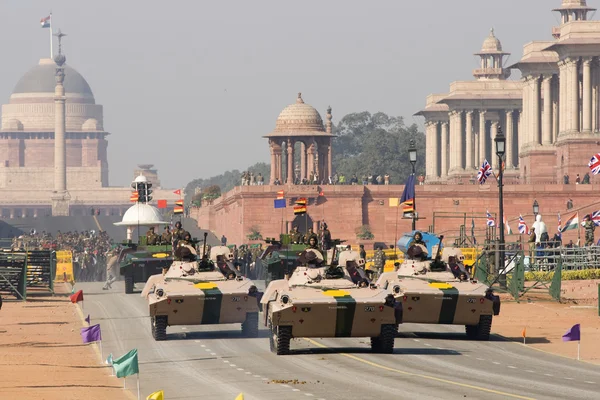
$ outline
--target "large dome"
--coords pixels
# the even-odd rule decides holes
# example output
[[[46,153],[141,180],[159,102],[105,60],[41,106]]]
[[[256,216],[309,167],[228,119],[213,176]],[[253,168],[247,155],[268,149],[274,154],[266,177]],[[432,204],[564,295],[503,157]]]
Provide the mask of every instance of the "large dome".
[[[284,108],[277,118],[275,131],[272,133],[293,134],[300,134],[305,133],[310,134],[321,133],[325,133],[325,131],[322,118],[317,110],[304,102],[300,92],[296,101],[297,102]]]
[[[152,205],[140,203],[136,203],[127,210],[124,215],[121,222],[113,223],[117,226],[134,226],[138,225],[143,226],[152,226],[168,224],[169,223],[164,221],[158,209]]]
[[[46,93],[54,93],[56,84],[55,77],[56,65],[52,59],[41,59],[39,63],[24,74],[18,82],[13,90],[13,94]],[[74,69],[65,64],[65,74],[64,85],[66,94],[75,94],[84,97],[89,97],[93,98],[92,90],[86,80]]]

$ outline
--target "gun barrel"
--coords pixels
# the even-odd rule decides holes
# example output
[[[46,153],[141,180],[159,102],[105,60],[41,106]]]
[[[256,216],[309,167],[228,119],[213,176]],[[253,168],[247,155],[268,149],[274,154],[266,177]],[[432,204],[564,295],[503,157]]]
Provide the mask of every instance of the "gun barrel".
[[[202,258],[205,258],[206,256],[206,252],[207,240],[208,232],[204,232],[204,241],[203,245]]]

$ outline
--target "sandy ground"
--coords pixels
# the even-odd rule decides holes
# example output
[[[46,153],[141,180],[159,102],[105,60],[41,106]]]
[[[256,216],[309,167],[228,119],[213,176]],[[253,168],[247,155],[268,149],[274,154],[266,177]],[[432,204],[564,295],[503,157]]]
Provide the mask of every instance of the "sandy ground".
[[[598,288],[599,280],[593,281],[562,281],[562,303],[551,301],[547,297],[534,294],[524,296],[520,303],[506,301],[504,296],[500,315],[494,318],[492,331],[514,341],[523,343],[522,332],[526,327],[526,344],[533,348],[571,358],[577,358],[577,342],[563,342],[562,337],[574,324],[581,323],[581,360],[600,364],[600,318],[598,314]]]
[[[101,362],[99,356],[91,345],[82,344],[80,333],[83,321],[67,297],[58,295],[53,297],[28,296],[28,302],[4,302],[0,315],[0,395],[2,399],[37,400],[128,399],[132,398],[122,389],[122,380],[110,376],[110,369]],[[67,287],[63,284],[58,284],[56,290],[60,293],[66,293]]]

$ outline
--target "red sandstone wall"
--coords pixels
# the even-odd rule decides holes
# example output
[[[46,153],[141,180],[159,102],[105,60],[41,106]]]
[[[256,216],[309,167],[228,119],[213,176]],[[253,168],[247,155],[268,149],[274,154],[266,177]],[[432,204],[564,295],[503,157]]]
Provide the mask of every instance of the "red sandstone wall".
[[[325,195],[317,205],[308,205],[309,215],[314,221],[326,220],[334,237],[356,243],[355,230],[363,224],[370,225],[376,240],[392,244],[396,238],[411,229],[411,221],[403,219],[401,211],[389,206],[389,198],[399,198],[404,187],[399,185],[384,186],[324,186],[320,188],[315,186],[261,186],[237,187],[224,195],[212,204],[193,211],[200,227],[209,229],[219,236],[225,234],[231,243],[244,243],[251,226],[256,225],[264,237],[278,236],[281,231],[281,210],[272,208],[278,190],[285,190],[285,198],[300,197],[317,198],[318,190],[323,190]],[[467,235],[471,233],[471,218],[475,219],[477,240],[483,242],[486,229],[485,210],[493,214],[498,213],[498,189],[489,185],[427,185],[416,187],[417,207],[420,217],[425,219],[417,221],[417,229],[425,230],[434,223],[435,212],[435,233],[444,233],[447,237],[458,236],[460,226],[466,220]],[[578,208],[588,205],[580,211],[580,222],[585,214],[600,209],[600,199],[594,194],[600,189],[600,185],[509,185],[505,186],[505,214],[513,231],[518,232],[517,219],[521,212],[529,225],[533,224],[532,205],[536,198],[551,236],[557,231],[557,213],[561,212],[563,223]],[[293,207],[289,205],[283,212],[285,222],[294,220]],[[565,240],[577,240],[577,231],[570,231],[563,235]],[[575,208],[567,213],[566,202],[571,197]],[[507,240],[517,240],[519,235],[507,236]]]

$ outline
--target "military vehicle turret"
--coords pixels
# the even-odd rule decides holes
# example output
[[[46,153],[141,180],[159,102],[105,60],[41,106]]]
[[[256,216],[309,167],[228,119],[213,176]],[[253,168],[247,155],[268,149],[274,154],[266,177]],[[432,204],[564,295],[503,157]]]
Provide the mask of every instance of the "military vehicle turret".
[[[351,251],[340,252],[337,264],[325,266],[323,256],[320,251],[313,249],[305,249],[298,258],[298,265],[291,273],[289,279],[275,280],[269,284],[261,301],[263,308],[263,321],[270,331],[270,347],[273,352],[279,355],[289,354],[291,338],[308,337],[370,337],[372,351],[382,353],[393,353],[394,341],[399,325],[402,321],[402,306],[389,291],[382,289],[369,282],[363,269],[364,261],[357,252]]]
[[[228,324],[241,323],[242,334],[247,337],[256,337],[258,333],[258,317],[261,293],[257,289],[253,282],[237,274],[231,262],[232,256],[228,248],[224,246],[216,246],[211,249],[210,258],[206,253],[206,232],[202,257],[197,256],[194,247],[186,245],[180,246],[175,253],[175,260],[166,273],[152,276],[146,284],[141,295],[148,300],[152,334],[157,341],[166,339],[166,326],[186,325]]]
[[[397,300],[402,302],[404,313],[403,323],[412,323],[464,325],[469,339],[480,340],[489,340],[493,316],[500,313],[500,298],[493,294],[492,288],[471,278],[463,265],[464,257],[460,249],[442,247],[443,235],[432,248],[435,257],[431,257],[423,240],[419,239],[406,244],[405,258],[396,271],[382,274],[377,282],[377,286],[391,291]]]
[[[163,268],[168,268],[173,261],[172,252],[172,246],[169,244],[148,246],[144,244],[123,243],[124,248],[120,251],[118,262],[120,275],[124,277],[125,287],[125,293],[129,294],[133,293],[135,283],[142,282],[146,282],[150,276],[160,273]]]

